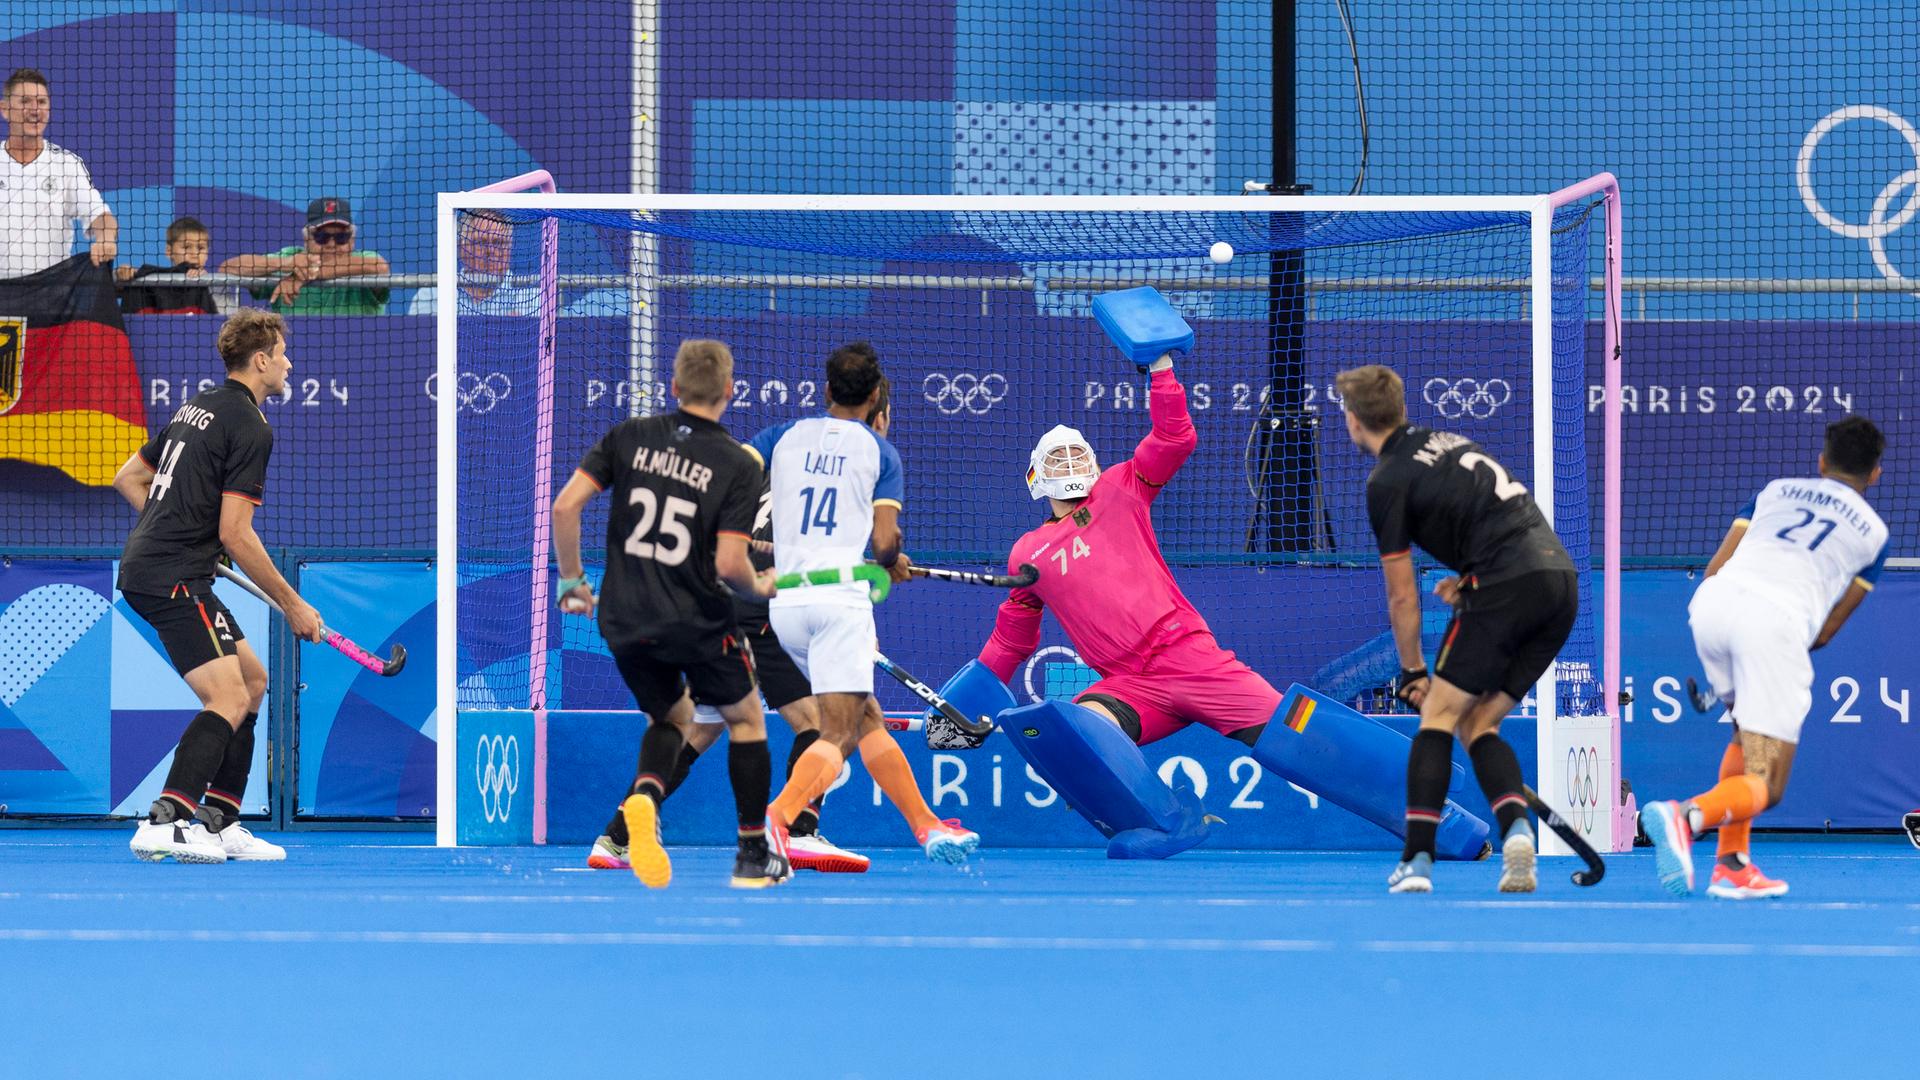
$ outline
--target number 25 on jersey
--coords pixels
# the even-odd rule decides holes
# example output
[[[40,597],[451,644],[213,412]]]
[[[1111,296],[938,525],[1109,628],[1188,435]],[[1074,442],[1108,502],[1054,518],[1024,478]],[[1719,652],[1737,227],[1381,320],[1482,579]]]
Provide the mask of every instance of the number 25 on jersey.
[[[654,491],[643,487],[636,487],[630,491],[629,505],[639,507],[639,519],[624,544],[624,550],[630,555],[656,561],[666,566],[678,566],[686,560],[691,548],[691,535],[687,523],[697,511],[697,505],[688,499],[667,495],[663,504]],[[650,535],[656,536],[654,540],[645,539]]]

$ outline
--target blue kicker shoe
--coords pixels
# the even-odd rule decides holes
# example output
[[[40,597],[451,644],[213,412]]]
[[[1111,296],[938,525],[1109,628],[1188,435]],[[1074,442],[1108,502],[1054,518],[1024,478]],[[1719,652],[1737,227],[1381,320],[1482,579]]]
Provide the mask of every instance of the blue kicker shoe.
[[[1172,832],[1149,828],[1124,829],[1110,837],[1107,853],[1109,859],[1165,859],[1198,845],[1206,839],[1213,824],[1221,823],[1222,819],[1206,813],[1202,802],[1189,785],[1182,783],[1173,789],[1181,808],[1180,825]]]
[[[1431,877],[1433,862],[1432,856],[1425,852],[1418,852],[1411,859],[1400,862],[1389,877],[1389,893],[1430,893],[1432,889]]]
[[[1695,877],[1691,849],[1693,839],[1692,830],[1680,805],[1672,801],[1654,801],[1643,807],[1640,813],[1642,827],[1655,849],[1656,866],[1662,886],[1675,895],[1684,897],[1692,894]]]

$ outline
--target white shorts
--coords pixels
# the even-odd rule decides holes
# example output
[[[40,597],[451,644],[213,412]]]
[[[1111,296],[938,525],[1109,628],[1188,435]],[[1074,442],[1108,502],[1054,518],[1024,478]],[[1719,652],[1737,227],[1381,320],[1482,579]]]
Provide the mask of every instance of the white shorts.
[[[877,641],[875,625],[871,604],[824,603],[774,605],[770,610],[770,623],[784,649],[806,676],[815,693],[873,693]]]
[[[1802,620],[1786,612],[1778,602],[1716,575],[1703,581],[1689,604],[1689,620],[1699,659],[1717,697],[1726,703],[1739,729],[1796,744],[1810,706],[1813,670]]]

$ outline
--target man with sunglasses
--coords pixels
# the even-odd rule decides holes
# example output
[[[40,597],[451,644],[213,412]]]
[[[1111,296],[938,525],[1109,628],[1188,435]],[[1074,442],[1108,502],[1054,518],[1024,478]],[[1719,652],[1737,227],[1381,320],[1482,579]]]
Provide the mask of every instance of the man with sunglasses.
[[[221,273],[255,277],[281,277],[273,287],[260,286],[250,290],[256,299],[270,299],[273,310],[281,314],[320,314],[375,315],[385,313],[389,292],[387,288],[355,287],[305,288],[313,282],[346,277],[389,274],[389,263],[375,252],[355,249],[356,231],[348,200],[330,195],[313,200],[308,207],[302,245],[286,247],[270,254],[237,256],[221,263]]]

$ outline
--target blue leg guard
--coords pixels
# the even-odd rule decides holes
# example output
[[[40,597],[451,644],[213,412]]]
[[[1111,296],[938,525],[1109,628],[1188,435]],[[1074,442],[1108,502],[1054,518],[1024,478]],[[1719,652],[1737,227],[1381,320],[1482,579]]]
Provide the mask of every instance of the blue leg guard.
[[[939,695],[967,717],[994,720],[1001,713],[1016,707],[1016,701],[1007,686],[985,665],[976,659],[970,661],[956,672],[939,690]]]
[[[1411,739],[1297,683],[1286,691],[1277,711],[1251,752],[1257,761],[1285,779],[1403,838],[1405,834],[1405,779]],[[1443,858],[1469,860],[1481,857],[1490,833],[1488,824],[1449,798],[1437,836],[1437,854]],[[1449,791],[1464,791],[1465,771],[1455,762]]]
[[[1209,828],[1198,798],[1189,790],[1177,792],[1158,779],[1141,752],[1113,722],[1081,706],[1067,702],[1051,701],[1010,710],[1000,716],[1000,725],[1017,750],[1049,785],[1073,808],[1110,839],[1110,858],[1165,858],[1202,842]]]

